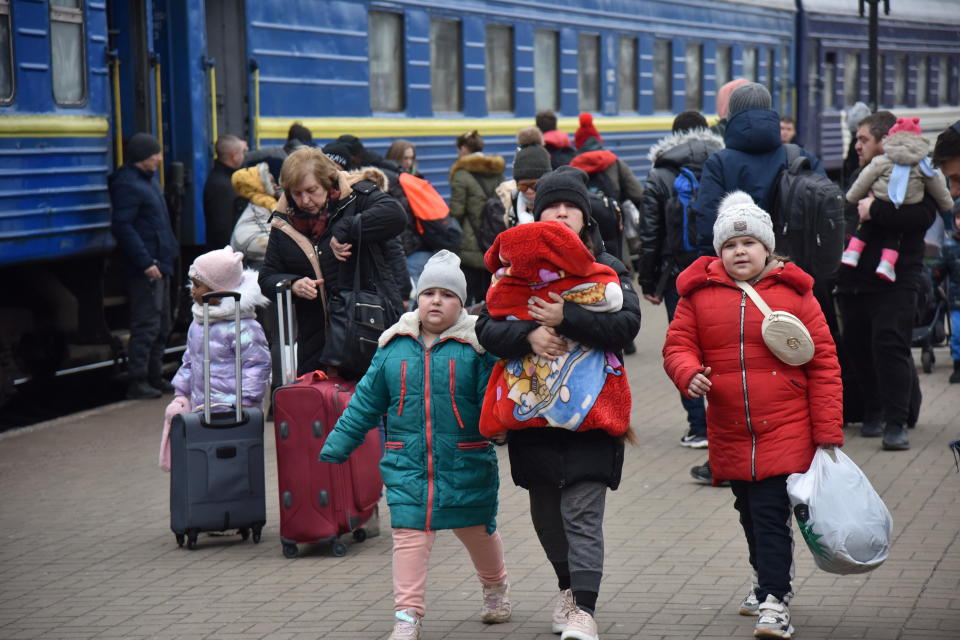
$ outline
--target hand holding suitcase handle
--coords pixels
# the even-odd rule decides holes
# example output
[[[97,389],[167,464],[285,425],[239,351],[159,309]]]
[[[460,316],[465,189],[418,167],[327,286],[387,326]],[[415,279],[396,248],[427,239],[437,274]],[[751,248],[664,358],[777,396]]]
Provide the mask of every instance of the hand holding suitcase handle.
[[[241,354],[241,326],[240,305],[241,293],[233,291],[214,291],[203,294],[202,298],[203,306],[203,364],[204,386],[204,424],[211,425],[210,375],[209,320],[209,304],[212,299],[233,298],[235,302],[235,375],[236,379],[235,418],[237,424],[243,422],[242,407],[242,377]]]

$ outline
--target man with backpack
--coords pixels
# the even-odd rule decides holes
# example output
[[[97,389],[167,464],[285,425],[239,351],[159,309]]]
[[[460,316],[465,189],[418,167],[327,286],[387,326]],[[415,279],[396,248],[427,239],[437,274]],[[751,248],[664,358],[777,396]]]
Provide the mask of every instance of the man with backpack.
[[[655,305],[665,304],[668,320],[672,321],[679,298],[676,288],[676,276],[698,257],[695,232],[690,207],[699,189],[699,180],[704,164],[710,156],[723,148],[723,138],[707,129],[707,120],[698,111],[684,111],[673,120],[672,134],[660,140],[649,152],[652,168],[646,180],[640,211],[638,279],[644,298]],[[707,448],[705,405],[703,398],[691,399],[681,395],[681,402],[686,411],[689,427],[687,432],[681,439],[681,446],[693,448]]]

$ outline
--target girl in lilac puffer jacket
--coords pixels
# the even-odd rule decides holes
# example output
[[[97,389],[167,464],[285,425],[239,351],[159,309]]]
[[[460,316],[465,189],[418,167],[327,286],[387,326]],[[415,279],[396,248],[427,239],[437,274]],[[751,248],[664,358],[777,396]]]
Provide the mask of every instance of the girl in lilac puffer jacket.
[[[202,410],[206,401],[211,402],[211,408],[233,406],[236,401],[236,365],[235,302],[234,298],[212,299],[209,310],[210,330],[210,398],[204,399],[203,360],[203,314],[202,295],[212,291],[236,291],[240,293],[241,336],[240,341],[242,385],[242,405],[248,407],[259,406],[268,387],[271,368],[270,353],[262,327],[255,318],[255,308],[269,303],[257,283],[257,272],[243,269],[242,262],[243,255],[229,247],[200,255],[190,267],[191,292],[194,302],[192,309],[194,319],[188,330],[187,343],[180,368],[173,379],[175,397],[166,408],[159,463],[162,469],[170,471],[169,432],[173,416],[184,412]]]

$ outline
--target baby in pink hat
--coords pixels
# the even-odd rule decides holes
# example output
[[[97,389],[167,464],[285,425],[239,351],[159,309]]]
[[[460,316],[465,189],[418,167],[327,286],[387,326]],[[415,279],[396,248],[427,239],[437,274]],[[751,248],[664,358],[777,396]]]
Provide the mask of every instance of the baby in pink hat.
[[[194,318],[188,330],[187,343],[181,366],[173,380],[175,396],[166,409],[159,462],[162,469],[170,471],[169,432],[173,416],[184,412],[202,410],[205,402],[210,402],[212,407],[231,407],[237,403],[235,369],[236,349],[241,351],[242,397],[239,401],[246,407],[259,406],[268,387],[271,368],[270,353],[262,327],[255,318],[256,308],[268,304],[258,285],[256,271],[242,268],[243,254],[227,247],[200,255],[189,268]],[[238,304],[233,297],[215,298],[210,301],[209,315],[210,369],[210,398],[204,396],[203,365],[203,314],[202,295],[214,291],[234,291],[242,294]],[[240,305],[241,326],[240,345],[236,344],[234,321],[236,304]]]
[[[855,204],[870,193],[874,197],[892,203],[898,208],[903,204],[914,204],[923,200],[926,191],[934,198],[940,210],[949,210],[954,206],[943,175],[939,169],[934,169],[929,159],[930,143],[922,134],[918,118],[898,118],[896,123],[882,140],[884,154],[876,156],[862,171],[845,196],[848,202]],[[842,263],[851,267],[857,267],[864,248],[871,242],[878,241],[882,243],[881,259],[876,269],[877,276],[891,282],[896,281],[895,266],[899,255],[900,233],[879,227],[868,219],[865,212],[860,213],[861,222],[842,257]]]

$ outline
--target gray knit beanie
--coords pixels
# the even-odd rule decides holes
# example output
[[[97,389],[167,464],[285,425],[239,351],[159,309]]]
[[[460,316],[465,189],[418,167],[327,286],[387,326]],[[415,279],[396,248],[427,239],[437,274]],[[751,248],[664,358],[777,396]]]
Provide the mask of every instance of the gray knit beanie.
[[[870,109],[865,103],[858,101],[848,109],[846,117],[847,119],[847,126],[851,133],[855,135],[861,121],[870,115]]]
[[[416,292],[417,298],[424,291],[431,288],[440,288],[448,290],[454,293],[460,298],[461,304],[467,299],[467,287],[465,275],[460,267],[460,259],[456,254],[444,249],[434,254],[426,263],[417,282]]]
[[[523,180],[540,179],[543,175],[550,172],[552,168],[549,154],[543,146],[537,145],[530,145],[519,150],[515,155],[513,167],[513,179],[518,181]]]
[[[735,191],[726,195],[721,202],[718,209],[718,213],[713,229],[713,241],[715,252],[719,256],[724,243],[731,238],[741,236],[752,236],[762,243],[770,253],[774,253],[775,243],[775,238],[771,219],[768,213],[755,204],[751,196],[744,191]]]
[[[750,109],[770,109],[772,106],[772,99],[770,94],[766,87],[758,83],[752,82],[738,88],[731,94],[728,107],[730,117],[742,111]]]
[[[128,141],[126,145],[125,156],[125,162],[134,163],[140,162],[149,158],[156,154],[161,152],[161,147],[156,138],[149,134],[141,132],[133,135]]]

